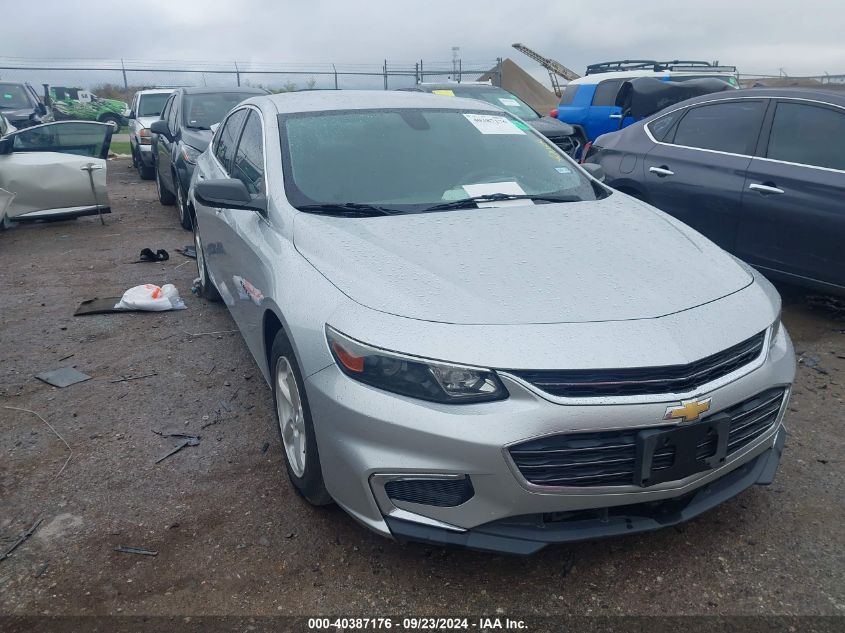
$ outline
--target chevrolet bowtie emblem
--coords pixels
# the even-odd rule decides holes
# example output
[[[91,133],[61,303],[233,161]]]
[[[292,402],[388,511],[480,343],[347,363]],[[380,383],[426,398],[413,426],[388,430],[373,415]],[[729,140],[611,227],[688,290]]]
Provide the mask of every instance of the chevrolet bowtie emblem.
[[[682,422],[696,421],[701,415],[709,410],[711,405],[711,398],[707,398],[702,400],[695,399],[683,401],[681,405],[667,407],[664,420],[678,420]]]

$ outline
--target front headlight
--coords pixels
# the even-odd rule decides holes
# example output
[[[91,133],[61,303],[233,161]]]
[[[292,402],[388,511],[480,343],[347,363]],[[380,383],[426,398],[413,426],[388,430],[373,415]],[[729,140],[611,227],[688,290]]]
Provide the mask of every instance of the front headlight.
[[[496,374],[492,370],[450,364],[408,356],[372,347],[348,337],[327,325],[326,334],[329,347],[338,366],[347,376],[365,384],[402,395],[440,403],[469,403],[501,400],[508,397],[508,393]]]
[[[201,153],[200,151],[188,145],[181,145],[181,155],[184,160],[188,163],[194,165],[197,161]]]
[[[771,333],[769,343],[769,350],[774,345],[782,327],[781,315],[783,314],[779,311],[776,319],[771,327]]]

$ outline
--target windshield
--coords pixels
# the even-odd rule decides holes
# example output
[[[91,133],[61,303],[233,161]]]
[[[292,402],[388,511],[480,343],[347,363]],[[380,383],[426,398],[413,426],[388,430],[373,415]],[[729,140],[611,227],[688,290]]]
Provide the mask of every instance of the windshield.
[[[219,123],[232,108],[242,101],[256,95],[252,93],[227,92],[225,93],[191,94],[184,95],[183,106],[183,122],[187,127],[203,129],[210,129],[211,125]]]
[[[20,109],[31,108],[32,106],[23,87],[17,84],[0,84],[0,108],[5,109]]]
[[[160,116],[164,106],[171,93],[161,93],[159,94],[153,94],[141,95],[139,101],[138,111],[135,115],[141,117]]]
[[[374,205],[398,212],[416,212],[486,194],[558,196],[573,200],[593,200],[606,194],[582,175],[575,164],[525,124],[503,113],[438,109],[390,109],[299,113],[279,116],[287,196],[297,208],[318,205]]]
[[[540,118],[536,112],[514,95],[502,89],[494,87],[487,88],[469,87],[462,87],[457,83],[453,88],[439,90],[434,90],[434,93],[481,100],[503,109],[525,120],[534,120]]]

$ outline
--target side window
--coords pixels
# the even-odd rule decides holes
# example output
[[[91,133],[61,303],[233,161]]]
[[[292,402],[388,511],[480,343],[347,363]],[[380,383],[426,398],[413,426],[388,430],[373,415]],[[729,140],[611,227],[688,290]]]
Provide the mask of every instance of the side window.
[[[34,152],[38,151],[64,153],[90,157],[107,158],[107,149],[105,145],[105,141],[111,130],[99,123],[75,121],[61,121],[25,129],[12,134],[14,152]]]
[[[593,106],[614,106],[619,89],[624,81],[623,79],[614,79],[610,80],[606,80],[598,84],[594,93],[592,103]]]
[[[828,108],[811,105],[786,102],[781,102],[777,104],[767,149],[766,157],[777,160],[829,168],[845,170],[845,113]]]
[[[661,142],[665,140],[673,129],[675,124],[685,111],[677,110],[648,123],[647,127],[656,141]]]
[[[250,110],[249,115],[239,142],[231,171],[231,176],[241,180],[251,194],[259,194],[264,193],[264,168],[263,131],[260,117],[256,111]]]
[[[171,101],[169,109],[167,116],[168,128],[170,129],[171,133],[175,133],[178,129],[178,116],[179,104],[178,97],[174,97]]]
[[[563,87],[562,92],[561,99],[559,105],[564,106],[571,105],[575,98],[579,88],[579,84],[569,84]]]
[[[240,109],[231,114],[223,123],[218,133],[218,137],[214,151],[215,156],[227,172],[231,172],[231,164],[242,126],[248,112],[246,109]]]
[[[751,155],[758,136],[763,112],[765,105],[763,101],[740,100],[690,108],[678,124],[675,133],[673,143],[677,145],[741,154]]]
[[[161,120],[167,121],[168,119],[171,108],[174,101],[174,97],[170,97],[166,103],[161,115],[160,114]]]

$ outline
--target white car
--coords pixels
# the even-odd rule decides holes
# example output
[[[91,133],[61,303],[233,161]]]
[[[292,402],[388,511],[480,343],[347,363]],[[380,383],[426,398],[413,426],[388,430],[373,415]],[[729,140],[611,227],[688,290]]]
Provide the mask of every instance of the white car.
[[[105,123],[81,121],[61,121],[34,126],[13,132],[0,138],[0,226],[7,227],[11,221],[19,222],[42,220],[65,219],[110,212],[106,185],[107,159],[113,127]]]
[[[170,89],[151,89],[138,91],[134,97],[128,113],[130,145],[133,164],[138,170],[140,177],[145,180],[153,179],[154,175],[153,156],[151,150],[151,135],[149,127],[155,121],[159,119],[168,97],[174,91]]]

